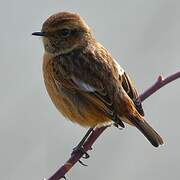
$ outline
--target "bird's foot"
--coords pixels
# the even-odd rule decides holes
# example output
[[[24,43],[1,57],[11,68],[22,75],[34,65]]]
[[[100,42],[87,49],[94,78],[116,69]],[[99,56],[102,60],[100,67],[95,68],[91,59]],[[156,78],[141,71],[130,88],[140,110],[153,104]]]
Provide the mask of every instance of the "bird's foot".
[[[93,128],[90,128],[87,132],[83,138],[75,148],[74,148],[72,153],[70,154],[72,155],[79,152],[82,154],[82,158],[87,159],[90,157],[88,153],[86,152],[84,148],[84,144],[87,139],[92,132],[93,132]],[[79,160],[80,164],[84,165],[82,166],[88,166],[85,164],[80,160]]]
[[[78,146],[74,148],[73,147],[73,151],[71,155],[75,154],[76,153],[81,153],[82,154],[82,158],[85,159],[91,158],[90,157],[90,156],[85,150],[83,146]],[[79,162],[79,163],[84,166],[86,166],[88,165],[84,164],[80,159]]]
[[[118,123],[113,123],[113,127],[114,126],[120,130],[124,130],[123,129]]]

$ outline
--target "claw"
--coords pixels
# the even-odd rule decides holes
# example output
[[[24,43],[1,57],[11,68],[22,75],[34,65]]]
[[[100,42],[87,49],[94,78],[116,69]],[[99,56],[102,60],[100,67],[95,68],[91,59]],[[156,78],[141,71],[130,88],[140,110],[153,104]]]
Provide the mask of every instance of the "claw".
[[[82,158],[84,159],[88,159],[90,156],[84,149],[83,147],[79,147],[81,148],[77,147],[73,149],[72,155],[77,152],[81,152],[83,154]]]
[[[90,156],[84,149],[83,147],[75,147],[73,150],[72,155],[77,152],[81,152],[83,154],[82,158],[84,159],[88,159]],[[84,164],[80,159],[79,162],[79,163],[84,166],[86,166],[88,165]]]
[[[67,179],[64,175],[61,179],[67,180]]]
[[[85,151],[82,157],[83,159],[87,159],[90,158],[90,155],[86,152]]]
[[[82,165],[87,167],[88,165],[83,163],[80,159],[78,162]]]
[[[115,123],[113,123],[114,126],[120,130],[124,130],[123,129],[119,124]]]
[[[77,152],[81,152],[83,154],[83,158],[86,159],[88,159],[90,157],[88,153],[85,151],[83,147],[75,147],[73,150],[72,154],[76,153]]]

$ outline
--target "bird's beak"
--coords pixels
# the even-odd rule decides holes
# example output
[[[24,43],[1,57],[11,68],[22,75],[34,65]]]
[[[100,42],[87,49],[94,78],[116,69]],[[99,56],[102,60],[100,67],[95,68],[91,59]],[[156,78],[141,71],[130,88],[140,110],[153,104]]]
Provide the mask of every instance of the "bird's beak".
[[[43,32],[33,32],[32,35],[39,36],[45,36],[45,33]]]

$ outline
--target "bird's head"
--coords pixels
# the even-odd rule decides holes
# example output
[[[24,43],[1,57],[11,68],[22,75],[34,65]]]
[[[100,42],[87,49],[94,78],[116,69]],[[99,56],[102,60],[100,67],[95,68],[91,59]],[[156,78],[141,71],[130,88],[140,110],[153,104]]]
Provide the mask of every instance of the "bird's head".
[[[88,26],[81,17],[77,14],[66,12],[61,12],[56,14],[49,17],[43,24],[42,29],[40,32],[36,32],[32,33],[32,35],[41,36],[43,37],[43,42],[45,50],[48,53],[55,55],[65,54],[75,49],[80,48],[86,47],[88,44],[93,38],[92,34],[89,27]]]

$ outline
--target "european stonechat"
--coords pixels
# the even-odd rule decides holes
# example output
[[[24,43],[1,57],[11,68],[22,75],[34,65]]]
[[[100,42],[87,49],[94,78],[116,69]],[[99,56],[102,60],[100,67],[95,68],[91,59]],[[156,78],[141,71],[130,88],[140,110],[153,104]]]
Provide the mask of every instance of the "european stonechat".
[[[127,123],[138,128],[151,143],[153,146],[157,147],[163,143],[162,139],[154,129],[145,121],[143,109],[136,90],[128,75],[106,49],[98,42],[96,40],[90,28],[81,17],[77,14],[66,12],[60,12],[48,18],[44,23],[40,32],[34,32],[33,35],[42,36],[45,51],[43,61],[43,70],[44,80],[48,93],[57,109],[67,118],[73,122],[85,127],[89,127],[102,126],[112,122],[124,127],[124,123]]]

